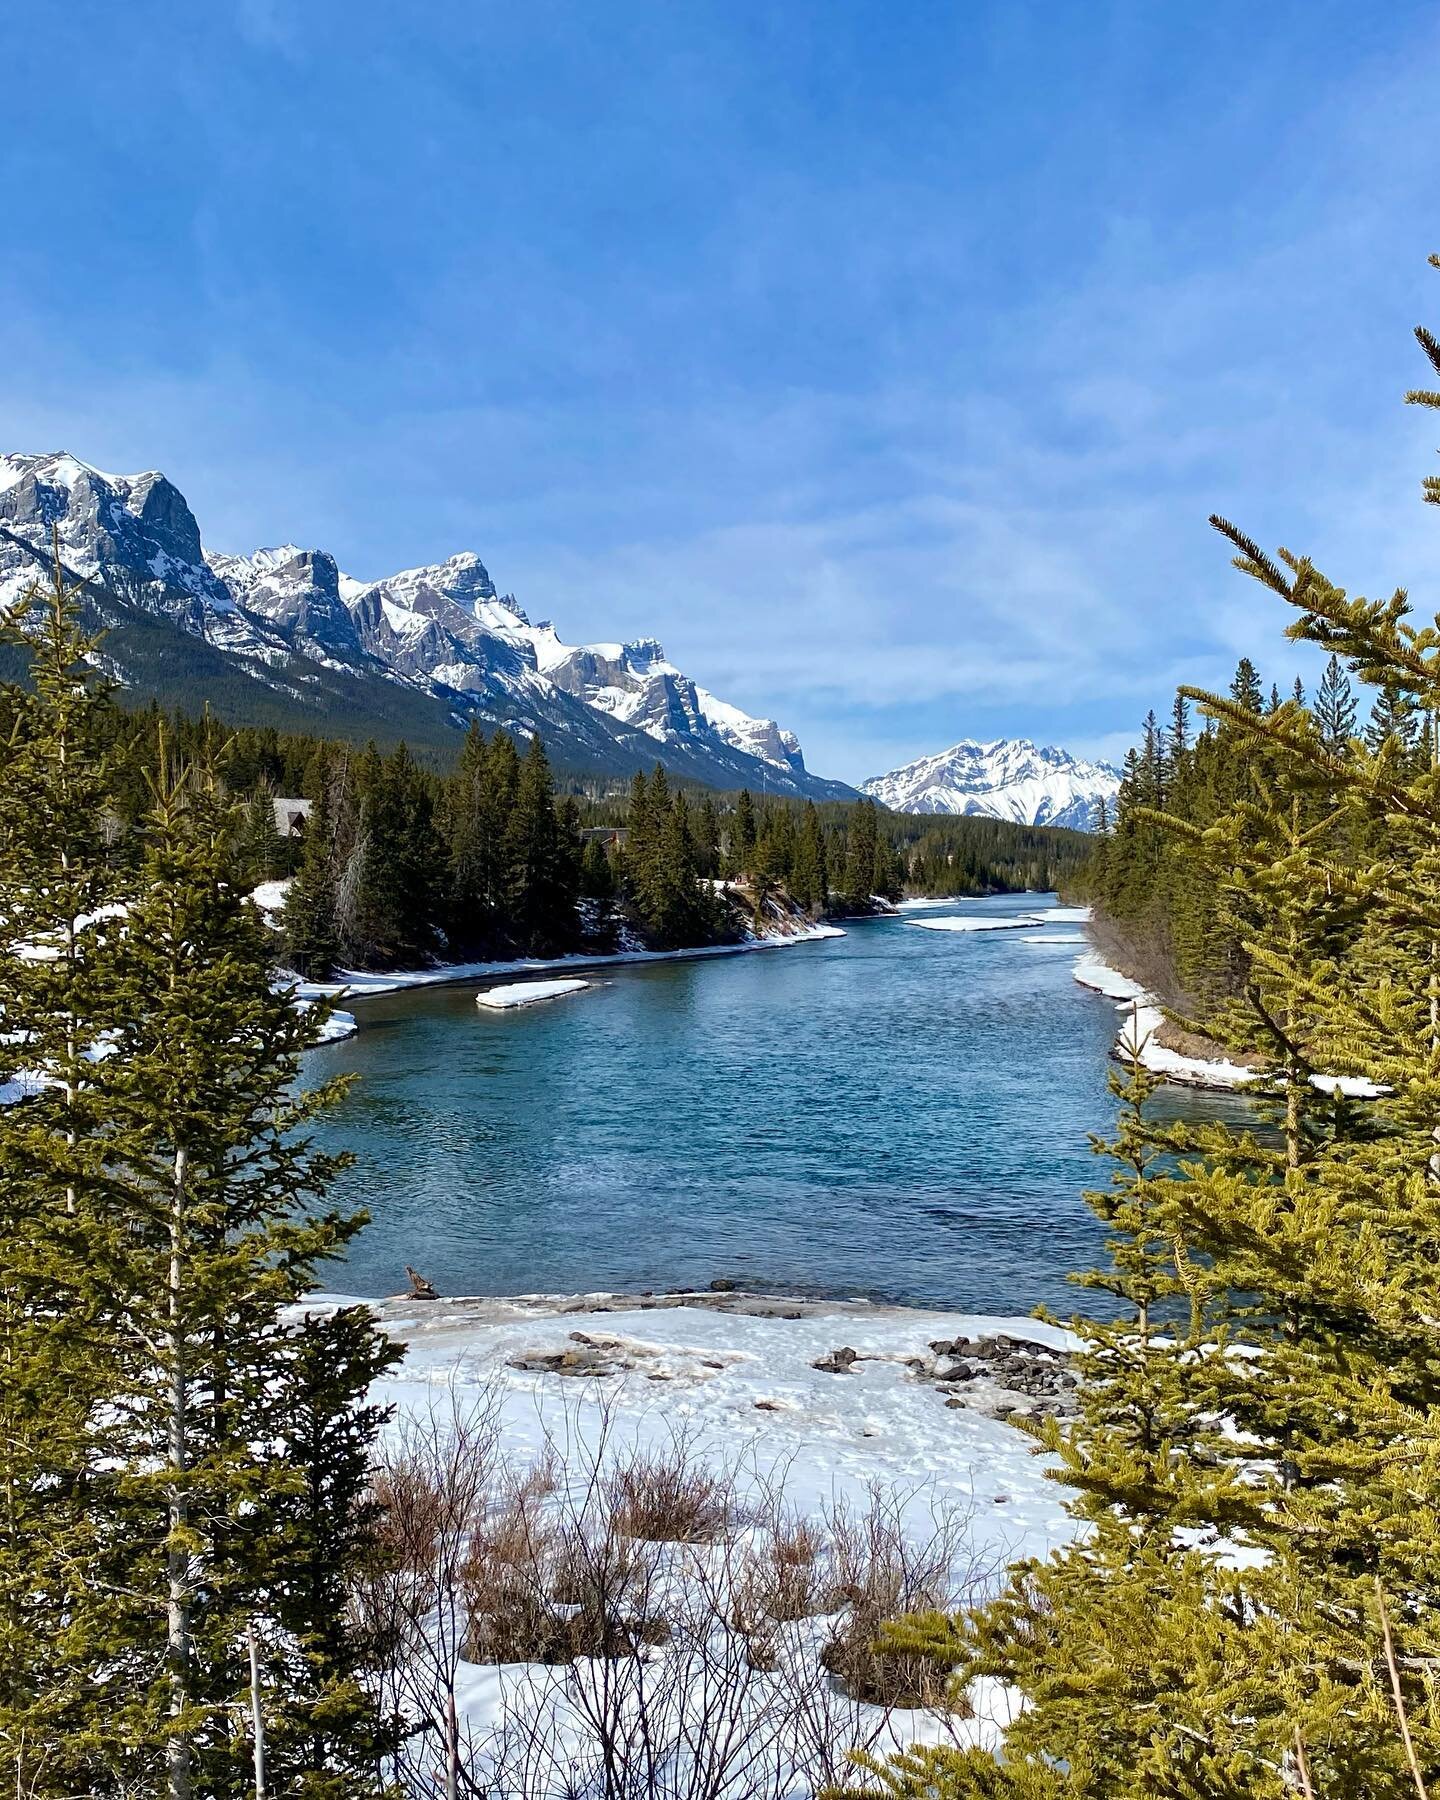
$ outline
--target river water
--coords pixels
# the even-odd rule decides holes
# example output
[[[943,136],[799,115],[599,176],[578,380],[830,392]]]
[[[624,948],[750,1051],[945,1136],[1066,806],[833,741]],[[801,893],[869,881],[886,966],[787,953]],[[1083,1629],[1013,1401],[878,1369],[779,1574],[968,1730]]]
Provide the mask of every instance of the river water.
[[[916,921],[948,916],[1000,920],[1045,909],[1053,895],[956,902],[847,926],[845,936],[783,949],[597,971],[585,993],[498,1015],[475,1007],[475,983],[357,1001],[359,1036],[312,1054],[312,1076],[353,1069],[361,1078],[318,1134],[322,1144],[356,1153],[336,1199],[368,1208],[373,1221],[325,1285],[373,1295],[399,1291],[409,1262],[450,1295],[688,1287],[724,1280],[748,1287],[995,1312],[1073,1308],[1079,1297],[1064,1276],[1098,1257],[1101,1234],[1080,1194],[1107,1174],[1087,1142],[1114,1122],[1106,1059],[1117,1025],[1114,1005],[1073,982],[1075,923],[965,933],[922,928]]]

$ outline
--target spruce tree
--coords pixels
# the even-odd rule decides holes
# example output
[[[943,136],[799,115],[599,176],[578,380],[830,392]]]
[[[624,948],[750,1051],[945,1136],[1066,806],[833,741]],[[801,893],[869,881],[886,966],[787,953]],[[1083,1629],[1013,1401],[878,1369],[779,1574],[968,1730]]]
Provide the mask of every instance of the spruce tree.
[[[349,1723],[321,1726],[348,1672],[283,1628],[284,1591],[306,1559],[304,1533],[266,1531],[269,1517],[302,1516],[309,1472],[300,1446],[278,1430],[277,1394],[294,1393],[293,1368],[304,1330],[281,1315],[312,1286],[318,1262],[341,1251],[363,1219],[318,1208],[343,1159],[314,1152],[304,1129],[339,1089],[297,1092],[299,1062],[320,1028],[316,1013],[297,1013],[272,985],[273,953],[266,929],[230,879],[237,821],[208,772],[173,771],[161,756],[136,892],[116,953],[122,1006],[108,1065],[116,1113],[102,1187],[75,1222],[69,1292],[100,1321],[100,1336],[120,1374],[126,1403],[105,1429],[105,1503],[128,1521],[125,1592],[116,1631],[130,1646],[123,1699],[110,1718],[119,1766],[143,1767],[162,1744],[168,1800],[243,1791],[247,1773],[228,1719],[234,1694],[244,1685],[238,1647],[253,1624],[268,1621],[265,1686],[305,1740],[325,1746],[325,1766],[296,1774],[325,1779],[356,1729],[361,1739],[347,1792],[366,1792],[372,1723],[351,1692]],[[394,1354],[359,1313],[347,1323],[350,1378],[331,1387],[332,1421],[345,1433],[359,1390]],[[364,1519],[345,1510],[344,1491],[323,1521],[329,1557],[343,1569]]]
[[[246,807],[246,821],[237,852],[246,879],[252,887],[278,878],[285,873],[288,861],[288,848],[280,833],[275,814],[275,791],[272,781],[262,779],[251,794]]]
[[[1383,686],[1375,698],[1364,734],[1366,745],[1373,752],[1377,752],[1391,739],[1402,752],[1414,749],[1418,735],[1418,723],[1414,702],[1397,681],[1392,681]]]
[[[789,883],[790,893],[797,903],[806,909],[823,911],[828,901],[828,874],[824,842],[818,814],[812,801],[807,801],[796,841]]]
[[[116,1125],[109,1089],[112,1059],[94,1057],[123,1016],[114,945],[137,883],[109,837],[115,781],[108,694],[89,666],[97,645],[78,628],[78,590],[67,587],[56,549],[48,586],[36,583],[0,623],[0,641],[28,678],[0,688],[6,728],[0,739],[0,1222],[5,1248],[0,1286],[0,1736],[7,1763],[6,1780],[16,1793],[84,1792],[91,1757],[105,1736],[112,1621],[104,1581],[119,1531],[87,1506],[97,1412],[112,1402],[118,1381],[99,1331],[100,1305],[75,1297],[69,1285],[77,1223],[103,1170],[104,1144]]]
[[[1259,714],[1263,707],[1263,691],[1259,674],[1252,661],[1247,657],[1241,657],[1229,692],[1236,705],[1251,714]]]
[[[757,842],[757,836],[753,801],[748,789],[742,789],[737,800],[732,834],[731,853],[733,872],[742,877],[749,873]]]
[[[846,904],[852,912],[865,913],[871,909],[878,841],[875,805],[873,801],[866,799],[857,803],[851,810],[848,821],[844,884]]]
[[[1126,1362],[1146,1336],[1138,1307],[1107,1370],[1091,1360],[1110,1327],[1086,1320],[1081,1422],[1047,1441],[1066,1462],[1090,1537],[1042,1564],[1022,1567],[1001,1599],[968,1620],[903,1624],[898,1633],[939,1632],[965,1676],[985,1670],[1014,1679],[1028,1702],[1007,1735],[1004,1762],[964,1756],[887,1771],[887,1791],[919,1795],[1244,1796],[1281,1800],[1298,1792],[1379,1800],[1421,1791],[1440,1763],[1433,1676],[1440,1639],[1440,1374],[1435,1335],[1440,1297],[1440,768],[1432,736],[1412,747],[1391,723],[1368,743],[1291,703],[1261,713],[1245,683],[1232,696],[1193,695],[1217,724],[1214,745],[1237,739],[1249,754],[1215,770],[1213,820],[1161,820],[1216,887],[1242,938],[1246,976],[1218,1017],[1230,1040],[1256,1055],[1253,1099],[1272,1130],[1135,1120],[1130,1131],[1165,1159],[1142,1172],[1154,1198],[1112,1249],[1117,1273],[1147,1215],[1162,1284],[1178,1283],[1152,1390],[1166,1403],[1146,1441],[1158,1462],[1126,1457],[1127,1427],[1102,1414],[1115,1397],[1140,1395]],[[1394,719],[1440,716],[1440,623],[1412,624],[1407,597],[1351,598],[1304,557],[1267,553],[1219,518],[1240,569],[1295,609],[1290,634],[1340,658]]]
[[[532,737],[521,767],[514,803],[506,828],[504,850],[508,873],[508,914],[517,939],[533,953],[550,956],[572,946],[575,936],[576,872],[570,850],[570,839],[563,835],[556,815],[552,775],[539,734]]]
[[[720,833],[719,820],[711,797],[708,793],[703,796],[695,822],[694,835],[701,874],[713,878],[720,874]]]
[[[1314,712],[1323,745],[1331,754],[1337,754],[1354,734],[1357,712],[1352,686],[1337,655],[1331,653],[1317,691]]]
[[[276,1721],[286,1793],[371,1793],[383,1726],[357,1677],[366,1651],[349,1637],[338,1586],[370,1548],[360,1466],[378,1421],[360,1395],[394,1353],[363,1310],[296,1326],[282,1311],[313,1285],[316,1261],[343,1246],[360,1221],[320,1209],[338,1160],[314,1154],[304,1128],[335,1090],[298,1094],[299,1061],[321,1024],[274,989],[274,941],[236,879],[245,811],[221,799],[215,774],[178,775],[162,751],[136,841],[115,845],[109,706],[83,668],[90,651],[58,571],[28,654],[33,692],[6,691],[12,727],[0,752],[0,1004],[39,1083],[0,1108],[0,1199],[6,1231],[0,1354],[0,1732],[19,1793],[237,1797],[252,1790],[248,1751],[232,1723],[248,1631],[261,1636],[263,1704]],[[330,1603],[318,1619],[299,1600],[307,1583]]]
[[[303,977],[314,981],[326,978],[334,971],[340,950],[336,925],[336,889],[332,835],[326,781],[322,778],[317,783],[317,791],[305,828],[299,868],[286,895],[282,926],[287,964]]]
[[[1173,705],[1168,740],[1168,754],[1172,771],[1176,769],[1190,746],[1190,710],[1189,703],[1184,694],[1177,691]]]

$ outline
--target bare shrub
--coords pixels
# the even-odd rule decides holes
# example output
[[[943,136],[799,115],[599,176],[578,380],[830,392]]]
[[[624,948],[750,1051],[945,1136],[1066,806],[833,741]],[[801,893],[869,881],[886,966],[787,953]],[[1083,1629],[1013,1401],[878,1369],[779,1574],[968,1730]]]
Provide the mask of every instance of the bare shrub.
[[[776,1513],[766,1520],[747,1545],[736,1582],[735,1615],[753,1631],[762,1630],[762,1621],[772,1626],[814,1617],[835,1610],[830,1570],[830,1543],[824,1528],[813,1520]]]
[[[952,1514],[932,1515],[927,1534],[907,1529],[905,1498],[877,1487],[863,1513],[837,1506],[830,1519],[836,1597],[846,1608],[821,1653],[822,1664],[854,1699],[889,1708],[933,1708],[965,1716],[969,1703],[948,1691],[952,1664],[928,1654],[883,1647],[879,1642],[885,1623],[910,1615],[954,1611],[965,1597],[955,1573],[967,1520]],[[974,1584],[975,1571],[967,1570],[964,1587]]]
[[[624,1535],[653,1542],[700,1543],[717,1540],[738,1523],[738,1508],[732,1483],[706,1468],[683,1439],[678,1438],[661,1451],[633,1449],[609,1471],[605,1484],[616,1526]]]
[[[524,1471],[507,1464],[498,1441],[498,1388],[465,1409],[451,1396],[391,1439],[375,1488],[385,1507],[386,1553],[356,1603],[393,1649],[382,1673],[383,1696],[412,1728],[387,1774],[413,1800],[777,1800],[845,1783],[853,1750],[885,1756],[915,1729],[898,1711],[923,1705],[951,1723],[960,1715],[946,1693],[946,1668],[875,1648],[886,1619],[962,1601],[982,1577],[958,1563],[966,1519],[947,1513],[916,1524],[914,1499],[876,1490],[861,1506],[836,1506],[817,1522],[785,1506],[782,1475],[749,1473],[742,1507],[733,1477],[719,1473],[682,1434],[659,1447],[617,1446],[611,1406],[578,1407],[558,1420],[546,1456]],[[464,1662],[486,1663],[487,1725],[470,1727],[458,1702]]]
[[[407,1793],[458,1795],[465,1790],[465,1769],[470,1759],[457,1701],[458,1672],[467,1629],[464,1571],[500,1467],[497,1390],[485,1389],[465,1403],[450,1389],[424,1412],[408,1415],[384,1449],[373,1487],[383,1507],[379,1557],[357,1586],[353,1602],[362,1627],[388,1651],[375,1678],[383,1712],[403,1719],[409,1727],[396,1756],[395,1777]]]
[[[635,1656],[643,1646],[663,1642],[668,1633],[655,1590],[655,1551],[620,1532],[611,1519],[541,1511],[533,1502],[512,1502],[475,1534],[465,1572],[465,1594],[470,1630],[465,1653],[468,1660],[486,1663],[566,1664],[578,1659]]]
[[[545,1573],[553,1557],[556,1529],[534,1492],[516,1490],[505,1496],[495,1511],[475,1526],[461,1576],[468,1629],[463,1655],[471,1662],[552,1662],[566,1659],[564,1620],[558,1617],[546,1594]]]

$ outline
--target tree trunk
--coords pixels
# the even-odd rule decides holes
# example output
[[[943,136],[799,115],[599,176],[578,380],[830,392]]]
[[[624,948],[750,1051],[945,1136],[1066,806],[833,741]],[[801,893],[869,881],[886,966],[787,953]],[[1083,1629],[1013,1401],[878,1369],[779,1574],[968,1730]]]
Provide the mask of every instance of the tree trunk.
[[[251,1702],[253,1737],[254,1788],[255,1800],[267,1800],[266,1771],[266,1750],[264,1720],[262,1706],[257,1644],[253,1623],[247,1629],[251,1685]]]
[[[188,1528],[188,1499],[185,1479],[188,1462],[187,1425],[187,1376],[181,1299],[183,1274],[182,1257],[187,1152],[181,1147],[175,1152],[171,1216],[166,1347],[170,1363],[168,1396],[169,1544],[167,1551],[168,1596],[167,1617],[167,1653],[172,1729],[167,1748],[167,1800],[192,1800],[192,1759],[187,1727],[181,1724],[190,1704],[191,1622],[191,1589],[188,1550],[182,1540]]]

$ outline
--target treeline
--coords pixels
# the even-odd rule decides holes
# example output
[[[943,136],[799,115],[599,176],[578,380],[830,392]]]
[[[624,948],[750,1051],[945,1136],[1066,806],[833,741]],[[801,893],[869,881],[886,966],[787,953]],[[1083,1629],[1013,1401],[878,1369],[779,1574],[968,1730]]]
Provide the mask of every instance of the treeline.
[[[389,752],[264,728],[228,729],[213,718],[164,717],[154,706],[134,713],[105,708],[114,774],[111,820],[117,856],[144,810],[161,726],[176,755],[205,761],[246,809],[233,852],[238,880],[251,886],[293,877],[282,921],[289,961],[301,974],[318,979],[341,967],[386,969],[449,961],[606,952],[622,945],[680,949],[734,940],[770,894],[781,894],[813,917],[864,915],[905,895],[978,895],[1067,885],[1081,865],[1089,842],[1082,834],[1024,827],[986,818],[908,817],[884,812],[867,798],[851,804],[675,788],[662,767],[637,775],[625,794],[579,794],[554,774],[539,738],[521,749],[503,729],[488,737],[473,723],[449,772],[425,766],[402,745]],[[292,836],[275,817],[281,798],[309,803],[303,830]]]
[[[905,892],[923,897],[978,896],[1005,892],[1070,890],[1092,851],[1090,834],[1060,828],[1027,826],[980,816],[957,817],[886,817],[883,827],[904,872]]]
[[[756,805],[745,791],[728,807],[672,789],[663,767],[634,776],[620,827],[584,827],[576,797],[558,795],[543,745],[534,737],[522,757],[503,730],[488,739],[472,724],[454,775],[436,776],[419,769],[402,746],[388,755],[330,745],[308,760],[302,775],[312,803],[283,917],[289,960],[300,973],[317,977],[337,967],[384,968],[421,965],[438,957],[459,960],[611,950],[622,940],[668,950],[735,941],[744,915],[725,884],[741,884],[750,910],[778,889],[809,913],[873,911],[875,899],[899,898],[903,868],[879,830],[877,809],[867,800],[851,808],[844,823],[824,829],[814,806]],[[258,881],[280,873],[288,861],[285,847],[269,841],[270,796],[263,787],[251,803],[255,820],[247,876]]]
[[[1297,677],[1282,698],[1278,684],[1266,689],[1252,661],[1242,658],[1228,692],[1229,715],[1203,711],[1197,723],[1187,691],[1177,693],[1168,720],[1162,724],[1152,710],[1143,723],[1140,744],[1128,753],[1113,818],[1103,819],[1081,883],[1097,908],[1096,932],[1132,973],[1197,1022],[1211,1020],[1243,993],[1251,968],[1245,943],[1253,921],[1248,904],[1215,881],[1195,848],[1205,835],[1246,807],[1263,806],[1276,778],[1276,754],[1249,721],[1283,716],[1303,718],[1328,756],[1341,757],[1355,737],[1372,754],[1384,748],[1397,766],[1409,766],[1421,752],[1422,721],[1412,701],[1392,686],[1377,690],[1362,728],[1351,673],[1333,653],[1312,698]],[[1345,858],[1384,852],[1384,819],[1362,822],[1351,814],[1331,848]],[[1316,825],[1333,811],[1334,787],[1318,781],[1295,801],[1301,825]]]

